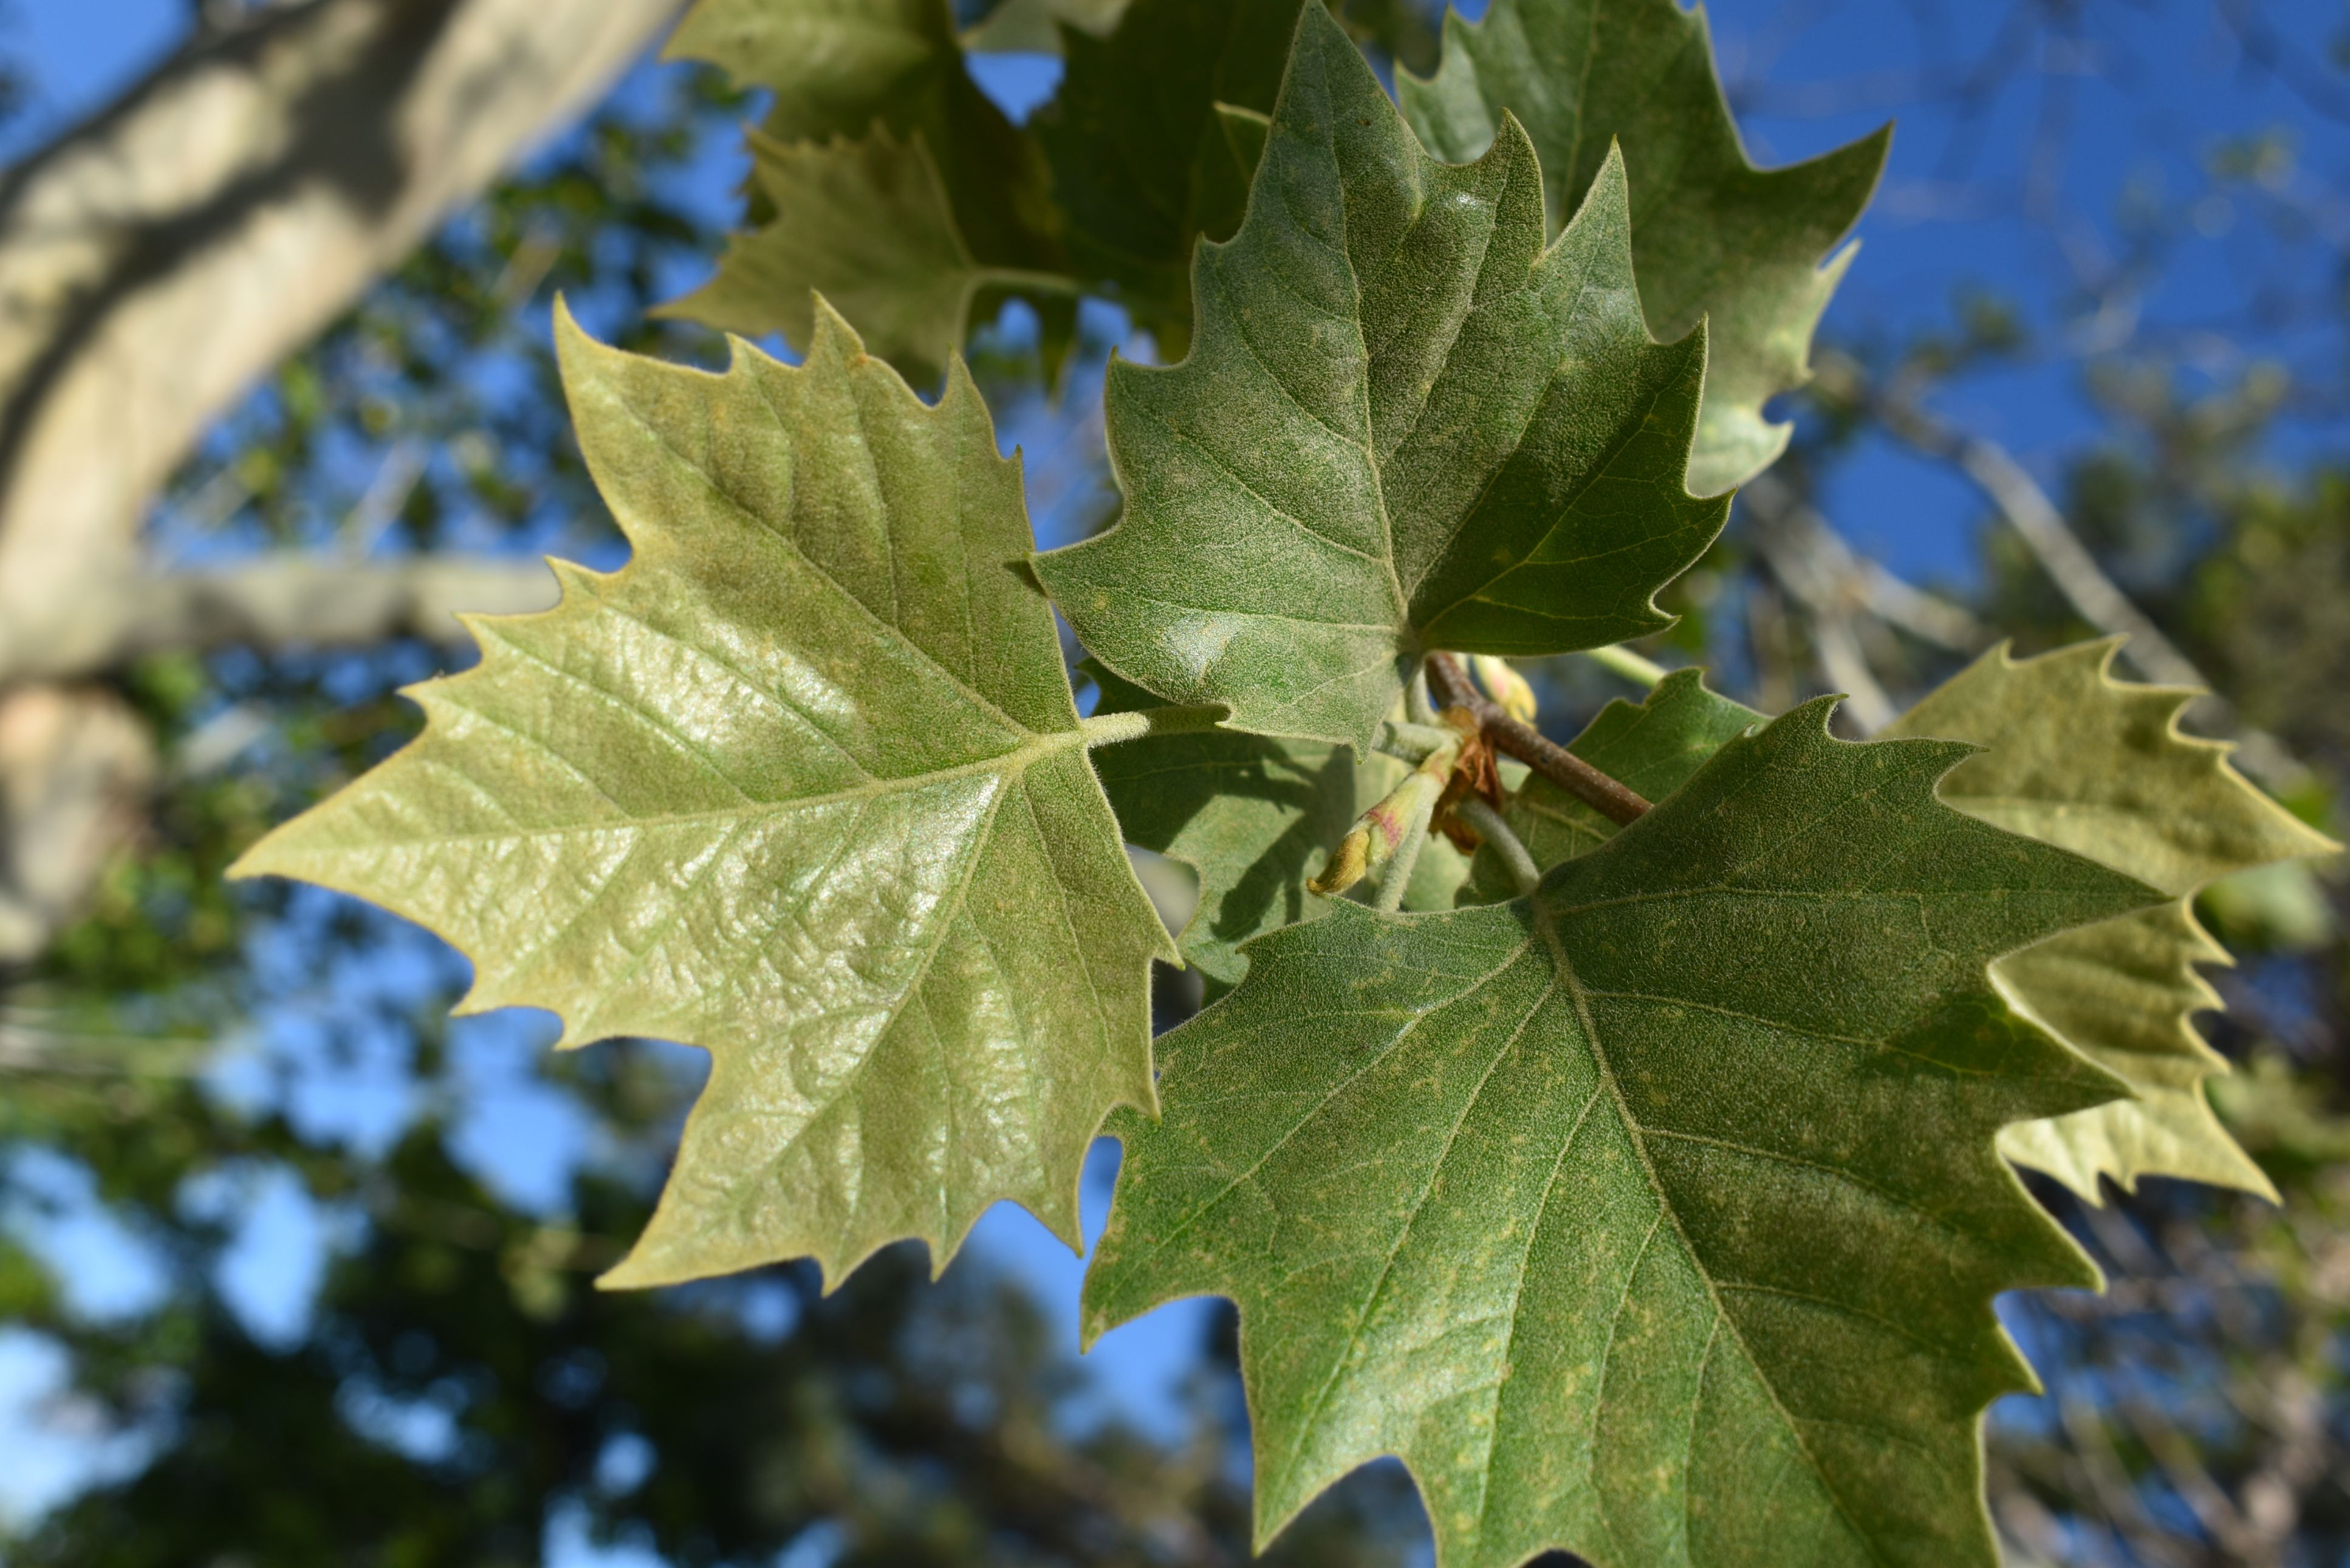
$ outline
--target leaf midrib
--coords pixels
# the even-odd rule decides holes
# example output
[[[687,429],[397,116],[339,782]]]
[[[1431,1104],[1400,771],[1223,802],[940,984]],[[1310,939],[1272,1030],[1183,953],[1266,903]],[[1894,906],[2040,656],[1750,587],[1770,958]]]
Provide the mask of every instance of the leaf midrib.
[[[583,834],[692,825],[733,824],[793,812],[911,792],[939,782],[993,773],[1010,779],[1019,777],[1037,763],[1061,752],[1083,747],[1086,738],[1081,730],[1045,732],[1006,753],[924,774],[873,779],[865,784],[814,795],[793,796],[704,810],[642,815],[625,815],[553,826],[446,834],[389,841],[396,845],[441,844],[534,840]]]
[[[1632,1112],[1590,1009],[1588,994],[1566,952],[1551,909],[1536,899],[1533,909],[1536,934],[1548,948],[1559,978],[1574,1002],[1577,1021],[1598,1075],[1622,1123],[1663,1219],[1671,1226],[1695,1274],[1702,1283],[1717,1321],[1709,1339],[1709,1358],[1711,1339],[1726,1329],[1766,1395],[1808,1469],[1813,1473],[1837,1515],[1877,1563],[1887,1561],[1874,1535],[1862,1529],[1847,1509],[1769,1374],[1729,1312],[1718,1284],[1689,1233],[1649,1153],[1648,1128]],[[1693,1434],[1695,1408],[1704,1397],[1701,1377],[1691,1393]],[[1688,1506],[1690,1486],[1685,1455],[1681,1477],[1683,1505]]]

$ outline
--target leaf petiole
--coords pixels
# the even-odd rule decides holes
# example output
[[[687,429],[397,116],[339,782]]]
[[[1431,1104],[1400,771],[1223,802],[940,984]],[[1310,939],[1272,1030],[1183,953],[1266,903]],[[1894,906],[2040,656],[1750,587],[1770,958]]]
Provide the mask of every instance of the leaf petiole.
[[[1477,832],[1481,839],[1496,851],[1522,895],[1533,892],[1540,880],[1541,872],[1527,846],[1503,817],[1484,798],[1470,794],[1455,803],[1451,810]]]
[[[1153,735],[1197,732],[1218,728],[1229,711],[1221,703],[1173,706],[1097,715],[1079,720],[1079,727],[1086,747],[1092,748],[1125,742]]]
[[[1582,650],[1584,655],[1611,672],[1630,682],[1649,689],[1655,689],[1669,672],[1663,667],[1619,645],[1606,645]]]
[[[1445,705],[1464,708],[1477,720],[1487,741],[1497,750],[1519,759],[1619,826],[1628,825],[1650,809],[1648,800],[1509,715],[1476,688],[1453,655],[1440,651],[1430,655],[1426,665],[1432,683]]]
[[[1416,765],[1443,747],[1459,744],[1460,736],[1451,730],[1432,724],[1391,721],[1383,722],[1376,745],[1376,750]]]

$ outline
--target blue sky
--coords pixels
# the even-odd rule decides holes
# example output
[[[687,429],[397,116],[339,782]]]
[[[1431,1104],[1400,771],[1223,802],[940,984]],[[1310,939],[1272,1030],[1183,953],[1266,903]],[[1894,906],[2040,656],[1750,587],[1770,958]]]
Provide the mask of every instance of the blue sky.
[[[2116,208],[2151,194],[2182,208],[2183,237],[2137,312],[2147,324],[2229,324],[2208,337],[2210,372],[2231,375],[2251,353],[2340,358],[2342,344],[2241,331],[2230,313],[2294,259],[2260,230],[2260,202],[2298,204],[2338,245],[2350,231],[2350,130],[2343,104],[2302,92],[2249,57],[2213,0],[2080,0],[2078,38],[2031,49],[1996,71],[2002,38],[2032,5],[1920,0],[1719,0],[1710,13],[1750,151],[1764,164],[1802,160],[1897,118],[1895,150],[1880,197],[1859,227],[1862,250],[1829,314],[1829,336],[1898,342],[1949,323],[1959,294],[1979,288],[2017,298],[2043,338],[2029,356],[1946,394],[1944,411],[2009,445],[2044,478],[2054,478],[2096,427],[2079,393],[2081,332],[2065,333],[2080,267],[2113,254]],[[16,0],[6,37],[32,66],[41,92],[33,111],[0,139],[0,155],[17,151],[99,101],[169,47],[184,25],[185,0]],[[1963,581],[1971,576],[1981,509],[1970,491],[1946,472],[1877,444],[1839,472],[1829,490],[1830,511],[1854,542],[1906,573]],[[2204,192],[2203,160],[2226,139],[2282,130],[2294,157],[2289,175],[2256,200]],[[2251,9],[2300,59],[2299,75],[2321,74],[2346,20],[2339,0],[2273,0]],[[1049,93],[1056,61],[1002,57],[983,66],[983,83],[1019,113]],[[2061,159],[2034,158],[2042,129],[2063,125]],[[2024,192],[2036,186],[2044,200],[2027,213]]]
[[[2340,335],[2239,329],[2234,313],[2264,288],[2314,286],[2308,264],[2262,235],[2263,213],[2288,206],[2339,246],[2350,232],[2336,193],[2350,190],[2350,134],[2340,104],[2251,63],[2210,0],[2085,0],[2080,37],[2022,57],[1998,89],[1963,90],[2021,6],[1910,0],[1721,0],[1711,13],[1752,153],[1767,163],[1825,151],[1900,110],[1892,163],[1879,200],[1858,231],[1864,246],[1830,314],[1830,336],[1896,343],[1950,324],[1953,300],[1969,288],[2012,296],[2038,337],[2032,353],[1946,391],[1939,406],[1970,429],[2003,441],[2047,480],[2095,436],[2098,421],[2079,390],[2085,352],[2114,320],[2080,314],[2081,280],[2117,250],[2116,210],[2133,201],[2171,207],[2177,244],[2158,281],[2126,308],[2182,341],[2208,375],[2223,380],[2263,355],[2337,375]],[[39,91],[31,112],[0,136],[0,157],[16,153],[97,104],[171,47],[186,23],[186,0],[16,0],[0,43],[30,64]],[[473,1099],[457,1143],[520,1202],[549,1200],[585,1133],[528,1067],[553,1032],[538,1015],[508,1015],[458,1024],[458,1053]],[[1827,509],[1855,544],[1910,575],[1962,582],[1973,574],[1981,507],[1973,493],[1944,472],[1879,442],[1837,472]],[[265,1182],[255,1188],[230,1285],[263,1331],[298,1332],[300,1302],[333,1220]],[[1198,1308],[1177,1307],[1115,1334],[1094,1354],[1109,1401],[1150,1420],[1197,1339]],[[73,1258],[89,1311],[132,1312],[151,1289],[136,1246],[77,1204],[70,1172],[35,1170],[58,1192],[56,1249]],[[1023,1213],[1004,1208],[983,1220],[972,1250],[1021,1270],[1074,1336],[1078,1262]],[[308,1115],[331,1136],[366,1141],[401,1114],[396,1083],[359,1076],[317,1085]],[[2202,161],[2225,140],[2282,129],[2293,150],[2290,166],[2251,194],[2208,191]],[[31,1453],[25,1400],[58,1374],[26,1336],[0,1334],[0,1453]],[[2345,21],[2340,4],[2284,0],[2259,10],[2314,67]],[[236,1093],[241,1063],[301,1047],[305,1004],[266,1017],[221,1070],[224,1092]],[[986,63],[983,83],[1020,113],[1051,89],[1055,62],[1013,57]],[[442,961],[427,948],[394,943],[355,984],[398,985]],[[56,1465],[0,1466],[0,1511],[62,1484]],[[1099,1229],[1113,1153],[1105,1145],[1087,1183],[1088,1233]],[[2314,421],[2289,439],[2338,446],[2339,431]],[[2051,126],[2062,129],[2060,159],[2037,153]],[[1939,96],[1918,100],[1921,72]]]

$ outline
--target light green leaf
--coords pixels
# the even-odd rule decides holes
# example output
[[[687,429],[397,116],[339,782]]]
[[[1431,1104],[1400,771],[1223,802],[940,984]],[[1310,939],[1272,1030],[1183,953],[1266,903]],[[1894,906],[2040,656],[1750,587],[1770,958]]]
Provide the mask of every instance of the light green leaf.
[[[731,237],[714,276],[699,290],[661,308],[723,330],[755,335],[778,330],[802,353],[813,339],[813,295],[820,292],[861,327],[870,348],[920,382],[932,382],[967,336],[974,298],[1002,275],[979,266],[965,249],[931,158],[920,137],[902,144],[883,127],[863,139],[785,144],[754,130],[747,133],[754,182],[782,220]]]
[[[1835,742],[1822,701],[1725,745],[1679,790],[1603,846],[1555,867],[1530,898],[1422,917],[1383,917],[1350,906],[1253,942],[1242,986],[1160,1043],[1162,1121],[1118,1120],[1128,1159],[1085,1294],[1089,1335],[1174,1297],[1215,1292],[1239,1303],[1263,1539],[1340,1474],[1380,1454],[1400,1455],[1421,1485],[1445,1568],[1503,1568],[1555,1546],[1602,1567],[1995,1563],[1980,1491],[1979,1412],[2030,1376],[1991,1311],[1998,1291],[2094,1282],[2094,1270],[2029,1198],[1992,1146],[2001,1125],[2093,1105],[2120,1086],[2007,1008],[1988,978],[1989,961],[2063,929],[2143,906],[2160,895],[2089,861],[2000,832],[1942,806],[1934,783],[1965,752],[1953,743]]]
[[[1705,360],[1701,332],[1667,348],[1648,338],[1634,290],[1621,161],[1610,159],[1575,222],[1544,251],[1538,173],[1531,147],[1512,123],[1474,166],[1442,167],[1422,152],[1361,56],[1320,5],[1306,5],[1243,225],[1229,244],[1201,245],[1195,266],[1196,336],[1189,358],[1171,369],[1114,365],[1105,410],[1112,459],[1127,497],[1122,522],[1101,536],[1038,558],[1039,573],[1090,651],[1108,667],[1173,702],[1227,702],[1234,728],[1368,748],[1377,726],[1428,649],[1534,655],[1595,646],[1669,625],[1652,594],[1691,563],[1720,529],[1727,503],[1696,501],[1681,486]]]
[[[1700,671],[1687,668],[1671,672],[1638,705],[1618,699],[1610,701],[1566,750],[1652,802],[1661,800],[1681,786],[1723,743],[1762,720],[1763,715],[1707,690]],[[1542,870],[1594,849],[1620,831],[1617,824],[1539,774],[1531,775],[1512,797],[1504,816]],[[1481,848],[1472,864],[1471,896],[1478,902],[1500,902],[1516,892],[1506,870],[1492,850]]]
[[[816,140],[864,133],[878,119],[922,111],[937,95],[960,50],[952,31],[951,7],[940,0],[697,0],[662,51],[665,59],[697,59],[720,66],[740,88],[767,88],[775,97],[767,128],[780,140]]]
[[[2221,1004],[2194,966],[2229,961],[2193,917],[2191,896],[2209,881],[2257,866],[2337,848],[2259,793],[2226,763],[2227,745],[2182,735],[2176,718],[2194,692],[2119,683],[2109,673],[2117,641],[2107,639],[2015,661],[2003,646],[1987,654],[1901,717],[1887,732],[1969,740],[1990,748],[1956,769],[1943,785],[1947,801],[1979,819],[2091,857],[2160,888],[2174,902],[2064,935],[2002,961],[1994,972],[2022,1007],[2135,1089],[2138,1097],[2007,1130],[2001,1146],[2010,1158],[2054,1176],[2095,1202],[2101,1174],[2130,1190],[2143,1175],[2178,1177],[2275,1196],[2266,1178],[2217,1121],[2205,1099],[2203,1080],[2228,1068],[2194,1029],[2191,1013]]]
[[[1773,462],[1784,448],[1791,428],[1763,419],[1764,401],[1809,379],[1808,353],[1814,327],[1854,252],[1823,260],[1857,219],[1877,182],[1889,146],[1890,127],[1802,165],[1763,171],[1749,164],[1716,78],[1703,9],[1685,12],[1675,0],[1494,0],[1480,24],[1448,16],[1442,65],[1430,81],[1399,72],[1397,90],[1405,113],[1428,146],[1441,157],[1466,161],[1493,143],[1505,112],[1522,122],[1540,157],[1552,225],[1562,223],[1598,177],[1612,138],[1620,141],[1630,190],[1633,250],[1641,299],[1653,332],[1672,338],[1706,317],[1710,348],[1704,405],[1689,483],[1701,495],[1727,492]]]
[[[1379,753],[1356,763],[1346,749],[1321,742],[1282,740],[1222,729],[1162,733],[1097,751],[1092,758],[1128,842],[1186,863],[1198,877],[1198,902],[1178,941],[1186,961],[1202,971],[1211,1001],[1237,982],[1248,966],[1239,946],[1254,936],[1326,913],[1328,903],[1305,888],[1358,815],[1397,786],[1406,764]],[[1407,890],[1406,909],[1449,909],[1468,872],[1464,858],[1449,844],[1433,838],[1425,846]],[[1158,699],[1088,660],[1087,669],[1100,689],[1099,714],[1159,707]]]
[[[672,36],[665,55],[715,62],[740,86],[768,88],[775,97],[764,138],[753,136],[752,232],[735,237],[711,284],[668,308],[733,331],[806,333],[811,287],[834,296],[882,354],[917,376],[933,375],[962,337],[975,290],[987,282],[1050,307],[1071,289],[1042,151],[969,78],[947,0],[700,0]]]
[[[1262,933],[1321,913],[1326,905],[1304,887],[1352,823],[1358,809],[1356,768],[1345,750],[1324,743],[1280,740],[1219,730],[1155,735],[1100,750],[1093,759],[1127,841],[1186,863],[1198,875],[1200,901],[1178,940],[1183,956],[1219,990],[1236,983],[1248,966],[1238,944]],[[1097,667],[1091,671],[1101,690],[1099,714],[1159,707],[1158,699]]]
[[[476,618],[480,664],[411,690],[429,720],[421,739],[326,803],[263,839],[236,872],[297,877],[372,899],[433,929],[473,959],[477,980],[461,1012],[527,1004],[561,1014],[566,1046],[623,1033],[674,1039],[710,1050],[713,1067],[650,1227],[607,1282],[647,1285],[813,1254],[832,1280],[892,1239],[921,1237],[941,1267],[991,1202],[1014,1198],[1076,1245],[1077,1175],[1089,1138],[1115,1105],[1151,1106],[1147,966],[1170,950],[1088,765],[1050,610],[1018,569],[1029,545],[1017,463],[999,459],[985,406],[960,368],[929,408],[824,308],[803,370],[742,347],[722,378],[605,349],[559,317],[563,366],[584,452],[635,554],[609,576],[556,562],[566,597],[545,615]]]
[[[1074,34],[1067,40],[1067,71],[1057,97],[1032,122],[1049,161],[1073,265],[1094,286],[1101,286],[1158,337],[1163,358],[1180,357],[1191,336],[1190,263],[1198,239],[1223,240],[1239,226],[1261,143],[1234,137],[1219,108],[1262,113],[1273,108],[1300,7],[1300,0],[1135,0],[1107,40]]]

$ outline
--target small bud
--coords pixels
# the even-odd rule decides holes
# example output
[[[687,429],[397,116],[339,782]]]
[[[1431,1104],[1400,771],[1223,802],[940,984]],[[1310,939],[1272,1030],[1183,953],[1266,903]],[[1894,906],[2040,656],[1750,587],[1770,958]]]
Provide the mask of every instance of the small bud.
[[[1538,711],[1537,699],[1530,684],[1504,659],[1495,655],[1473,654],[1471,660],[1476,679],[1490,698],[1510,717],[1527,725],[1535,724]]]
[[[1373,870],[1386,864],[1401,846],[1416,818],[1431,812],[1447,785],[1461,753],[1459,744],[1445,746],[1406,776],[1388,795],[1365,812],[1331,856],[1321,875],[1308,881],[1309,889],[1326,898],[1338,895]]]

